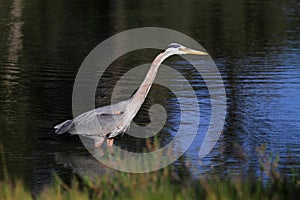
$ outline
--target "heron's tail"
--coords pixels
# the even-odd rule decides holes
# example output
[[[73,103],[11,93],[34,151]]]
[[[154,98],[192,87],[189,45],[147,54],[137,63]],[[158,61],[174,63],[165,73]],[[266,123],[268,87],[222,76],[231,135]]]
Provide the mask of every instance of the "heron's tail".
[[[54,129],[56,129],[55,132],[57,134],[62,134],[68,132],[68,130],[72,127],[73,123],[73,120],[68,120],[64,122],[55,126]]]

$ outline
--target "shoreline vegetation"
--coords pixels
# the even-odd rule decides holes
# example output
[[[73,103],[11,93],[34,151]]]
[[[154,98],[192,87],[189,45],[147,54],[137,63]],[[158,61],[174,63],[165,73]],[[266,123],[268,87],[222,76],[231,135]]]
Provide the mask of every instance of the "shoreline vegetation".
[[[209,176],[196,179],[182,179],[175,175],[171,168],[167,168],[154,172],[142,174],[134,174],[118,172],[111,174],[106,174],[93,180],[86,177],[79,178],[74,178],[69,185],[63,182],[58,175],[55,175],[55,181],[51,184],[45,187],[39,194],[33,195],[20,180],[14,181],[10,179],[7,175],[4,180],[0,182],[0,199],[9,200],[23,199],[21,200],[40,199],[47,200],[53,199],[57,200],[70,199],[74,200],[95,199],[129,199],[133,200],[148,199],[206,199],[210,200],[225,199],[300,199],[300,185],[299,181],[293,181],[282,177],[273,179],[271,182],[265,183],[260,180],[242,180],[242,177],[227,178],[223,179],[208,177]]]
[[[111,171],[100,176],[74,176],[71,183],[67,184],[56,174],[54,174],[54,181],[37,194],[33,194],[22,181],[9,176],[5,164],[2,168],[4,177],[0,182],[0,199],[7,200],[14,200],[19,199],[26,200],[37,199],[48,200],[52,199],[59,200],[70,199],[74,200],[97,199],[112,199],[116,200],[121,199],[139,200],[166,199],[174,199],[178,200],[183,199],[205,199],[209,200],[226,199],[230,200],[237,199],[275,199],[300,199],[300,183],[299,174],[289,177],[283,175],[277,170],[278,164],[278,159],[272,160],[265,153],[265,146],[261,146],[257,152],[260,158],[261,167],[259,173],[263,174],[267,179],[245,179],[243,174],[224,177],[212,176],[208,174],[195,178],[186,173],[182,174],[171,166],[165,168],[160,170],[148,173],[137,174],[114,171]],[[2,161],[4,161],[4,156],[2,152]]]

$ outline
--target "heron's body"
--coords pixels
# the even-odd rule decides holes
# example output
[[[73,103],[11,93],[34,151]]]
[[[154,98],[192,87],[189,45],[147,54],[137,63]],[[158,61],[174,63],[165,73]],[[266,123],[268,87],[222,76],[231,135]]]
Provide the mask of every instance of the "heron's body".
[[[116,104],[111,105],[98,108],[84,113],[78,116],[72,120],[68,120],[54,127],[56,129],[55,133],[60,134],[67,132],[71,134],[76,134],[88,137],[94,139],[96,147],[100,147],[104,141],[106,136],[108,139],[108,144],[111,145],[113,144],[113,138],[121,133],[125,132],[129,127],[132,120],[135,116],[143,103],[151,87],[159,68],[160,64],[167,58],[172,55],[177,54],[188,54],[207,55],[207,53],[190,49],[178,44],[170,44],[168,49],[158,55],[154,60],[144,80],[137,91],[129,100],[120,102]]]
[[[128,104],[129,100],[126,101],[123,101],[116,104],[111,105],[98,108],[84,113],[78,116],[72,120],[68,120],[56,126],[55,125],[56,134],[62,134],[66,132],[74,135],[78,134],[76,127],[80,129],[80,135],[84,136],[89,137],[95,140],[95,146],[101,145],[107,135],[108,136],[115,128],[116,130],[117,125],[121,120],[124,116],[125,111]],[[75,127],[75,123],[77,123],[76,125]],[[99,123],[97,124],[94,123]]]

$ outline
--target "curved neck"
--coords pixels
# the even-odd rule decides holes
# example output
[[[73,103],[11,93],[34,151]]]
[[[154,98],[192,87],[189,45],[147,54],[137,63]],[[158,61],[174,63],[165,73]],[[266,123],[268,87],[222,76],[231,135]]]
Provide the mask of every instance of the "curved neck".
[[[126,131],[126,130],[130,125],[131,122],[139,110],[145,99],[152,85],[157,73],[159,67],[162,62],[168,57],[172,55],[174,55],[168,52],[164,51],[166,52],[161,53],[156,57],[152,63],[150,68],[144,80],[135,94],[128,100],[128,104],[126,108],[125,113],[122,117],[122,119],[118,124],[117,129],[115,129],[112,133],[112,135],[116,135],[119,134],[120,130],[122,131]]]
[[[164,53],[161,53],[156,57],[152,63],[150,68],[146,75],[144,80],[135,94],[132,96],[131,101],[133,103],[142,105],[152,85],[158,71],[158,69],[160,65],[164,60],[170,56],[170,54],[166,52],[162,52]]]
[[[162,52],[164,53],[161,53],[156,57],[152,63],[150,68],[146,75],[144,80],[135,94],[129,99],[129,103],[126,109],[126,118],[123,119],[125,120],[130,123],[130,122],[135,116],[139,110],[141,106],[145,100],[148,93],[152,85],[158,71],[158,69],[161,63],[167,58],[172,55],[173,54],[171,54],[167,52]]]

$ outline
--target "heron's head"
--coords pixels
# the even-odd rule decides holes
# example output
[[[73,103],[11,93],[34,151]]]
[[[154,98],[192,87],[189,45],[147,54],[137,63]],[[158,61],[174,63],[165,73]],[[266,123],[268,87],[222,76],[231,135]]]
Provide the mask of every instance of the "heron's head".
[[[167,47],[166,52],[167,52],[171,55],[178,54],[186,54],[203,55],[209,55],[205,52],[191,49],[179,44],[175,43],[172,43]]]

